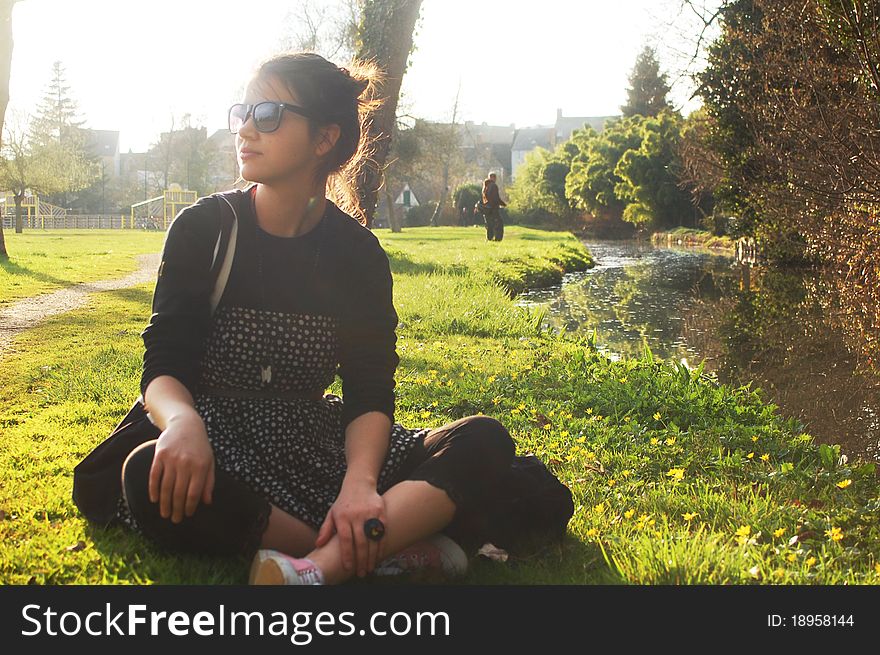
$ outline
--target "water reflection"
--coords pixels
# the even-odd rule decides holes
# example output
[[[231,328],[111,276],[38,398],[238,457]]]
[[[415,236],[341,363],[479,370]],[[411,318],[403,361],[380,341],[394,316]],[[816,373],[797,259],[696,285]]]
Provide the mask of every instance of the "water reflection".
[[[854,305],[832,277],[794,271],[753,271],[745,281],[740,267],[729,257],[692,250],[679,250],[629,242],[588,242],[598,265],[590,271],[568,275],[561,287],[522,294],[518,303],[547,307],[547,324],[555,328],[596,334],[597,345],[611,355],[638,356],[647,344],[655,355],[695,363],[706,360],[706,370],[715,373],[724,382],[739,384],[753,381],[785,415],[797,417],[818,440],[842,445],[844,452],[880,460],[880,377],[870,366],[843,308]]]

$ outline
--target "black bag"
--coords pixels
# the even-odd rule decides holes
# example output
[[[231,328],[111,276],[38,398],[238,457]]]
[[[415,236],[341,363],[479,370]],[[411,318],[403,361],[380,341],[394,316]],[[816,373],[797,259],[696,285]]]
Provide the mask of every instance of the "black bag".
[[[141,444],[158,438],[161,432],[151,421],[140,397],[125,417],[107,438],[92,451],[74,468],[73,497],[74,503],[90,522],[103,526],[110,524],[116,516],[118,503],[122,493],[122,483],[121,479],[123,464],[130,453]],[[219,201],[221,217],[221,225],[211,269],[214,286],[211,298],[211,311],[215,310],[226,284],[234,255],[237,232],[237,215],[235,210],[241,191],[216,194]]]
[[[510,551],[523,551],[535,546],[545,545],[549,541],[559,541],[565,536],[568,523],[574,512],[574,504],[571,492],[535,455],[516,456],[510,469],[499,483],[497,493],[491,503],[492,509],[483,519],[480,540]]]

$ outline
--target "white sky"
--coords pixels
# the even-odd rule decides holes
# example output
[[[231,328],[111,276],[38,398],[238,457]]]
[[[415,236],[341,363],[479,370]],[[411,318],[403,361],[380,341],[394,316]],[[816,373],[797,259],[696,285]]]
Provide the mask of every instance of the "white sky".
[[[13,17],[14,47],[8,117],[35,108],[50,80],[53,60],[63,62],[71,91],[87,127],[120,131],[120,151],[142,151],[171,125],[171,117],[191,113],[194,124],[207,125],[209,133],[225,126],[227,107],[237,100],[255,64],[277,51],[290,26],[284,20],[299,3],[286,0],[26,0],[16,5]],[[638,53],[646,42],[659,46],[663,62],[674,66],[670,53],[681,41],[682,19],[672,28],[677,0],[494,0],[424,0],[413,53],[405,80],[402,106],[412,115],[435,120],[449,120],[459,82],[461,86],[459,119],[522,127],[554,123],[557,107],[567,116],[615,115],[624,101],[627,78]],[[679,107],[687,103],[688,90],[684,84],[674,87],[673,99]]]

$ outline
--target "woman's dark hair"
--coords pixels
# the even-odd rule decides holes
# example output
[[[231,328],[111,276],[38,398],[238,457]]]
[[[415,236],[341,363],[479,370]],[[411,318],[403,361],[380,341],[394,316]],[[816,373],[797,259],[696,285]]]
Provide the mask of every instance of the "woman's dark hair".
[[[346,68],[339,67],[313,52],[281,53],[262,63],[256,72],[257,79],[276,78],[295,94],[300,104],[311,113],[310,128],[314,136],[322,126],[337,124],[340,129],[340,135],[333,149],[326,155],[318,172],[319,176],[328,175],[327,194],[340,208],[363,222],[364,218],[357,199],[357,174],[364,162],[373,156],[373,144],[366,135],[366,128],[373,114],[380,104],[377,88],[381,81],[379,70],[373,63],[355,61]]]

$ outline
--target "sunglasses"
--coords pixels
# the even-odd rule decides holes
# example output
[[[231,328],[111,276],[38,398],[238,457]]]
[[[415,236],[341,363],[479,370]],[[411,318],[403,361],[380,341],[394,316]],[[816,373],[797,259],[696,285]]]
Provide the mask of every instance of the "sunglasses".
[[[283,111],[287,110],[310,119],[311,113],[301,107],[281,102],[264,101],[253,105],[240,103],[232,105],[228,114],[228,123],[229,131],[233,134],[237,134],[241,128],[247,121],[249,117],[253,117],[253,124],[258,132],[267,133],[277,130],[281,122]]]

